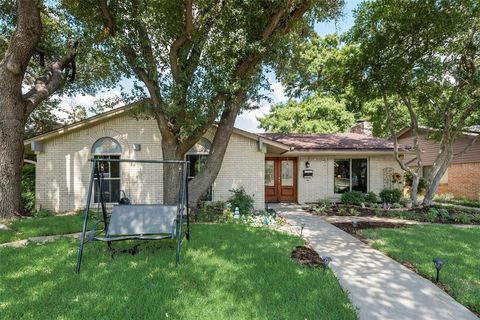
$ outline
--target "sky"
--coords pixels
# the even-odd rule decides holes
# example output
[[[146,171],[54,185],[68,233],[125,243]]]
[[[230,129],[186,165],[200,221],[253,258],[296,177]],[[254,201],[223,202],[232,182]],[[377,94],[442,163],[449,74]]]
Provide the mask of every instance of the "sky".
[[[282,84],[276,81],[274,74],[268,74],[268,80],[270,84],[270,91],[264,91],[263,94],[270,97],[271,101],[263,101],[257,109],[242,113],[237,118],[235,125],[238,128],[251,132],[264,132],[258,126],[257,116],[258,117],[268,113],[271,105],[278,103],[288,101]],[[345,4],[342,16],[335,21],[329,21],[315,24],[315,30],[319,35],[323,36],[334,33],[340,34],[349,30],[353,24],[353,11],[362,0],[345,0]],[[120,95],[120,89],[114,89],[107,92],[99,92],[96,96],[88,95],[79,95],[73,98],[69,97],[62,100],[61,105],[67,108],[69,104],[83,105],[87,108],[94,106],[94,102],[99,99],[110,98]],[[128,80],[124,80],[121,84],[125,90],[130,90],[133,84]]]

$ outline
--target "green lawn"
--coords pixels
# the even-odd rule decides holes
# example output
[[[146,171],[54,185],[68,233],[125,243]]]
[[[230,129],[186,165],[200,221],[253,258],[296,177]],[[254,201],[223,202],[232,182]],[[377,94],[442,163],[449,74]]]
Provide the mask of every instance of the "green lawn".
[[[192,240],[188,248],[185,242],[182,252],[182,265],[175,269],[173,243],[165,242],[142,243],[143,250],[134,256],[127,254],[112,255],[107,249],[105,243],[98,242],[86,244],[81,275],[74,274],[75,263],[78,247],[78,241],[66,238],[42,245],[33,244],[22,248],[0,248],[1,271],[0,276],[0,314],[6,319],[242,319],[356,319],[355,310],[330,270],[309,269],[288,258],[292,249],[304,242],[301,238],[263,228],[256,228],[233,224],[197,224],[192,226]],[[114,247],[131,247],[133,243],[115,243]]]
[[[431,259],[435,257],[445,258],[447,261],[440,274],[440,281],[447,286],[449,293],[458,301],[476,312],[480,314],[480,228],[458,228],[446,225],[424,225],[406,228],[390,229],[378,229],[362,230],[360,234],[375,240],[373,246],[378,249],[387,253],[395,259],[401,262],[410,262],[417,268],[419,273],[430,280],[434,277],[435,269]]]
[[[78,232],[82,230],[84,215],[80,214],[81,215],[61,216],[54,216],[42,218],[35,218],[15,220],[8,225],[12,230],[0,230],[0,243],[4,243],[31,237],[71,233]]]

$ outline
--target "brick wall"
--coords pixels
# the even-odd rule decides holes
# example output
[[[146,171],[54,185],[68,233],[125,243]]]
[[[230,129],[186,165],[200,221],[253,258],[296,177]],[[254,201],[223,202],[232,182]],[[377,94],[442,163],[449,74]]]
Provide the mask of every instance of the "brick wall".
[[[117,140],[121,146],[122,152],[121,158],[125,159],[162,160],[161,139],[157,125],[154,120],[136,120],[126,115],[103,122],[97,125],[70,133],[44,142],[44,152],[37,155],[36,183],[36,205],[37,209],[41,207],[57,212],[62,212],[83,209],[86,204],[86,195],[90,178],[91,164],[88,160],[91,156],[91,146],[99,139],[103,137],[111,137]],[[252,140],[239,135],[233,134],[225,155],[224,163],[214,184],[213,191],[215,201],[226,201],[231,194],[227,191],[233,187],[243,186],[250,195],[254,196],[256,209],[261,209],[264,205],[264,192],[263,188],[264,178],[264,154],[257,151],[256,142]],[[134,203],[157,203],[163,200],[163,187],[162,170],[159,165],[121,163],[121,189],[125,191]],[[141,143],[141,151],[134,151],[132,147],[133,143]],[[211,140],[214,133],[210,131],[205,136]]]
[[[475,163],[451,164],[448,169],[448,183],[440,184],[437,193],[450,193],[457,197],[461,197],[465,196],[476,201],[480,199],[480,162]]]

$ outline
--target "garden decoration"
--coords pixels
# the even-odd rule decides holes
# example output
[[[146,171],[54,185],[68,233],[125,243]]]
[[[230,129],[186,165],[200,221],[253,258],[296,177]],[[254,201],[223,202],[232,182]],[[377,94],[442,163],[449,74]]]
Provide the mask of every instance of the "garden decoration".
[[[113,241],[119,241],[136,239],[141,240],[152,240],[177,239],[176,252],[176,266],[180,261],[180,251],[183,238],[182,230],[184,215],[186,216],[186,240],[190,240],[188,200],[188,182],[189,162],[168,160],[161,161],[149,160],[134,160],[103,158],[93,158],[89,186],[87,192],[85,215],[82,233],[80,239],[80,246],[77,259],[76,272],[80,273],[84,244],[91,241],[102,241],[107,242],[109,249]],[[130,164],[134,170],[138,170],[137,164],[141,163],[143,171],[149,171],[145,168],[150,164],[155,166],[151,172],[162,172],[165,166],[175,166],[176,171],[178,167],[178,183],[179,189],[176,204],[166,204],[162,203],[152,204],[133,204],[130,199],[119,204],[113,205],[110,217],[108,217],[103,187],[105,186],[104,173],[108,174],[112,163],[122,164],[122,172],[125,172],[124,165]],[[90,235],[86,240],[87,225],[92,202],[97,202],[97,209],[96,213],[97,219],[92,228]],[[135,179],[139,184],[135,189],[144,187],[144,180],[153,178],[149,176],[140,177],[136,172]],[[103,223],[103,229],[97,230],[98,223]],[[158,165],[162,166],[159,171]],[[132,179],[128,178],[130,184]]]
[[[431,261],[434,263],[436,270],[436,283],[440,282],[439,281],[439,275],[440,271],[445,263],[446,263],[446,260],[436,257],[438,258],[435,258]]]
[[[235,219],[239,219],[240,218],[240,214],[239,207],[235,207],[234,216]]]

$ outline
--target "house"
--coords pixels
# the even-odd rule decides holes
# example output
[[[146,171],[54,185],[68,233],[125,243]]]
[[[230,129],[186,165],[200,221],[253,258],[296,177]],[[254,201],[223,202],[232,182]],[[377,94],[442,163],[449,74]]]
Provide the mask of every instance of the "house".
[[[454,157],[446,172],[441,180],[437,193],[450,193],[457,197],[461,197],[465,196],[471,199],[479,199],[480,195],[480,140],[474,140],[480,132],[479,127],[474,131],[464,132],[454,143],[453,147]],[[439,152],[439,145],[438,141],[428,138],[433,129],[423,127],[419,129],[419,145],[422,152],[422,159],[424,166],[422,175],[426,176]],[[397,134],[398,143],[407,146],[413,146],[414,137],[411,128],[406,127]],[[406,163],[410,165],[415,165],[416,156],[412,153],[405,156]],[[464,153],[463,150],[468,146],[470,147]]]
[[[236,187],[242,187],[255,199],[255,209],[263,209],[266,202],[289,202],[308,203],[324,198],[339,199],[342,193],[352,190],[364,192],[372,191],[378,194],[384,188],[392,188],[392,174],[401,171],[393,156],[393,144],[389,141],[357,133],[333,134],[257,134],[234,129],[219,173],[206,198],[213,201],[226,201],[231,194],[229,190]],[[99,157],[145,160],[162,159],[161,137],[155,120],[136,119],[130,115],[135,106],[129,105],[42,134],[25,141],[26,153],[36,153],[36,207],[59,212],[79,210],[86,206],[86,195],[91,169],[90,157]],[[116,203],[122,191],[135,203],[153,203],[162,201],[163,180],[161,170],[143,164],[117,163],[105,169],[107,173],[105,184],[107,202]],[[195,176],[208,152],[216,128],[212,127],[198,143],[187,153],[186,158],[191,163],[190,178]],[[93,202],[99,201],[94,197]]]

